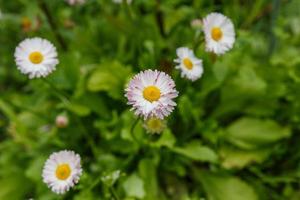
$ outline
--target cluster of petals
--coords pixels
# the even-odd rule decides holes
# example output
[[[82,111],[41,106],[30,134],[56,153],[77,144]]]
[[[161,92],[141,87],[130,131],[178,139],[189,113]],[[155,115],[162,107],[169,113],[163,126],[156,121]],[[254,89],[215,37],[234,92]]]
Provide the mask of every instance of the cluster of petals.
[[[52,153],[48,159],[45,163],[42,174],[43,180],[53,192],[58,194],[62,194],[66,192],[78,182],[82,173],[81,162],[80,164],[81,159],[79,155],[72,151],[67,150],[63,150],[58,152]],[[59,176],[59,171],[58,171],[60,166],[62,166],[66,169],[63,171],[63,177]]]
[[[150,69],[141,72],[134,76],[130,81],[127,88],[126,87],[126,92],[125,96],[127,97],[129,105],[132,105],[132,108],[137,116],[143,116],[145,120],[150,117],[156,117],[162,119],[167,116],[173,111],[176,103],[172,100],[178,96],[178,92],[175,88],[175,84],[171,77],[167,74],[163,72],[156,70],[150,70]],[[144,93],[145,89],[149,87],[155,87],[159,90],[160,94],[158,99],[152,102],[146,99]]]

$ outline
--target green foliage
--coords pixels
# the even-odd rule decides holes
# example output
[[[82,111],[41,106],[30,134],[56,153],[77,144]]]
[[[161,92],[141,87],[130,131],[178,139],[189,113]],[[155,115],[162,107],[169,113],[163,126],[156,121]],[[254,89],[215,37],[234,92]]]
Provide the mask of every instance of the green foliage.
[[[65,0],[14,0],[8,1],[0,0],[0,164],[0,199],[35,199],[44,200],[61,199],[90,200],[94,199],[155,200],[283,200],[300,200],[299,180],[300,176],[300,148],[299,142],[300,118],[300,57],[300,36],[299,1],[260,0],[252,1],[133,0],[132,4],[116,4],[109,0],[86,0],[85,4],[73,6],[68,5]],[[124,90],[130,78],[140,71],[151,68],[167,72],[174,79],[179,95],[176,99],[177,105],[174,112],[166,119],[167,127],[160,135],[149,135],[144,128],[142,119],[138,120],[131,110],[124,95]],[[30,80],[17,69],[13,55],[18,43],[28,37],[42,37],[52,42],[57,47],[60,64],[48,78]],[[43,182],[41,175],[44,163],[50,154],[65,149],[73,150],[81,156],[83,173],[78,184],[64,195],[55,195]],[[211,12],[221,12],[234,22],[237,37],[233,49],[224,55],[218,57],[206,52],[201,27],[191,27],[191,20],[204,17]],[[176,56],[176,48],[183,46],[193,48],[197,57],[203,59],[204,73],[200,80],[192,82],[181,77],[173,62]],[[70,122],[63,128],[56,126],[55,120],[58,115],[66,116]],[[50,13],[50,19],[41,5],[41,1],[45,3]],[[23,22],[29,20],[29,25]]]

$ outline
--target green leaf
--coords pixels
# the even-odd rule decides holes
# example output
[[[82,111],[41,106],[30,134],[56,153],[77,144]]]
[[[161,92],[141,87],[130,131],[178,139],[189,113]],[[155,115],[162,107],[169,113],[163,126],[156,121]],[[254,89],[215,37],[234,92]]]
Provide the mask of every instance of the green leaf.
[[[87,85],[88,90],[92,92],[96,92],[103,91],[107,92],[112,98],[116,99],[120,99],[123,97],[125,84],[128,78],[131,74],[131,69],[127,67],[123,66],[123,65],[116,61],[112,61],[108,62],[105,62],[101,64],[97,70],[93,72],[88,80]]]
[[[161,199],[158,196],[158,185],[157,181],[156,164],[155,166],[154,160],[148,159],[144,159],[142,160],[141,160],[138,167],[139,169],[139,174],[142,179],[143,179],[145,191],[146,193],[145,200]]]
[[[207,171],[196,171],[196,174],[195,172],[196,177],[202,184],[209,200],[258,200],[258,197],[253,188],[247,183],[238,178],[232,176],[224,175],[216,173],[212,173]]]
[[[0,181],[0,189],[1,187],[0,194],[0,199],[6,199],[15,200],[24,199],[25,197],[26,191],[27,193],[31,186],[31,185],[21,172],[15,172],[17,173],[10,174],[9,177],[2,177],[2,179]]]
[[[181,148],[182,147],[177,147],[172,149],[173,151],[177,153],[185,156],[189,158],[194,160],[206,162],[210,162],[214,163],[218,161],[218,157],[216,153],[213,150],[206,146],[203,146],[200,142],[196,141],[195,141],[188,144]]]
[[[86,106],[76,103],[72,102],[73,103],[69,103],[67,106],[68,109],[76,114],[80,116],[86,116],[90,114],[91,110]]]
[[[38,182],[42,181],[42,176],[41,178],[40,174],[43,168],[43,166],[45,162],[46,158],[42,157],[40,157],[36,159],[31,162],[29,166],[25,172],[26,177],[27,177],[32,180],[36,182],[36,183],[40,183]]]
[[[167,130],[164,130],[161,136],[158,141],[155,142],[151,144],[152,146],[157,147],[163,147],[163,146],[171,148],[173,147],[176,141],[176,139],[173,135],[170,129],[165,129]]]
[[[180,114],[182,118],[186,125],[187,123],[188,125],[188,122],[192,120],[193,116],[193,106],[191,102],[189,97],[187,95],[183,95],[179,98],[178,105],[178,109]]]
[[[142,179],[136,174],[133,174],[127,178],[123,185],[123,187],[127,196],[131,197],[135,197],[140,199],[144,198],[145,194],[144,187],[144,183]]]
[[[110,173],[105,174],[101,179],[103,183],[109,187],[112,187],[122,175],[120,170],[115,170],[117,171],[114,171]]]
[[[273,143],[285,138],[289,137],[291,134],[291,130],[287,127],[283,127],[279,125],[274,121],[269,119],[265,120],[252,118],[244,117],[231,124],[227,129],[227,134],[225,135],[225,139],[237,146],[244,149],[253,149]]]
[[[219,153],[222,160],[222,166],[227,169],[236,168],[240,169],[245,167],[253,163],[260,163],[264,161],[269,155],[271,151],[272,150],[268,148],[248,151],[238,149],[236,148],[225,147],[221,148],[220,153]]]

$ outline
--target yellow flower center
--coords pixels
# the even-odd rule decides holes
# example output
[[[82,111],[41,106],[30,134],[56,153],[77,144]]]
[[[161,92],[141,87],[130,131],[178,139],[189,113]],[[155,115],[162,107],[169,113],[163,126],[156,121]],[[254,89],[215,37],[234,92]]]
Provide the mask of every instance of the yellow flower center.
[[[155,86],[150,86],[146,87],[143,91],[143,97],[150,102],[157,101],[160,97],[161,93],[159,89]]]
[[[69,177],[71,173],[71,169],[69,165],[67,164],[62,164],[58,165],[58,166],[56,170],[56,177],[60,180],[65,180]]]
[[[184,58],[183,61],[184,64],[187,69],[190,70],[193,68],[193,64],[191,60],[188,58]]]
[[[214,27],[213,29],[212,27],[211,33],[211,37],[216,41],[218,41],[222,38],[223,34],[222,30],[218,27]]]
[[[39,52],[38,51],[30,53],[29,58],[30,61],[35,64],[38,64],[42,62],[44,58],[42,54]]]

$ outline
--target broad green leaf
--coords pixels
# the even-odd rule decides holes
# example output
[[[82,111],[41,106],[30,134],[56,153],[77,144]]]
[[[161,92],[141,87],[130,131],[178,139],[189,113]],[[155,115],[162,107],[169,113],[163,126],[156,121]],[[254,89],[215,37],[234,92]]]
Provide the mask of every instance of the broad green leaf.
[[[235,168],[239,168],[237,169],[243,168],[250,164],[255,163],[260,163],[264,161],[268,156],[270,153],[272,149],[263,149],[253,150],[247,151],[238,149],[236,148],[225,147],[221,148],[219,153],[222,161],[221,163],[224,168],[229,168],[227,169]]]
[[[147,200],[159,199],[158,194],[158,190],[159,190],[157,181],[157,177],[156,166],[154,162],[154,160],[148,159],[144,159],[140,161],[138,168],[140,177],[142,178],[144,183],[145,195],[146,195],[144,199]]]
[[[159,140],[151,144],[152,146],[157,147],[163,147],[163,146],[171,148],[173,147],[176,141],[176,139],[171,132],[170,129],[166,129],[161,135],[162,136],[158,139]]]
[[[41,181],[42,181],[41,172],[43,168],[43,166],[45,162],[46,158],[42,157],[38,157],[40,158],[35,159],[31,162],[29,166],[25,172],[26,177],[38,183]]]
[[[193,115],[193,106],[190,100],[187,95],[182,95],[179,99],[178,105],[178,109],[183,121],[184,121],[186,125],[187,124],[192,120],[193,116],[192,113]]]
[[[200,142],[196,141],[187,144],[183,147],[176,147],[172,149],[173,151],[177,153],[185,156],[191,159],[199,161],[208,162],[212,162],[214,163],[218,161],[218,157],[216,153],[210,148],[201,144]]]
[[[87,85],[88,90],[92,92],[104,91],[108,93],[112,98],[117,99],[121,99],[124,95],[124,90],[125,84],[128,78],[131,74],[131,69],[127,67],[123,66],[123,65],[116,61],[112,61],[108,62],[109,61],[102,63],[97,70],[93,72],[88,80]]]
[[[255,191],[249,184],[242,180],[236,177],[225,175],[220,174],[216,173],[212,173],[207,171],[195,171],[195,174],[197,178],[202,184],[206,193],[208,200],[258,200],[258,197]]]
[[[23,199],[24,199],[26,194],[30,188],[31,186],[28,181],[21,172],[15,172],[17,173],[9,174],[9,177],[3,177],[0,181],[0,189],[1,187],[0,194],[0,199],[18,200]]]
[[[123,187],[127,196],[130,197],[135,197],[139,199],[142,199],[145,195],[144,187],[144,183],[142,179],[136,174],[131,174],[133,175],[129,176],[123,184]]]
[[[80,116],[85,116],[89,115],[91,111],[87,106],[72,102],[73,103],[69,103],[67,106],[68,109],[76,114]]]
[[[291,132],[290,128],[281,126],[272,120],[267,120],[252,118],[244,117],[232,123],[227,129],[227,133],[224,138],[231,143],[241,148],[246,149],[253,149],[273,143],[290,136]]]

